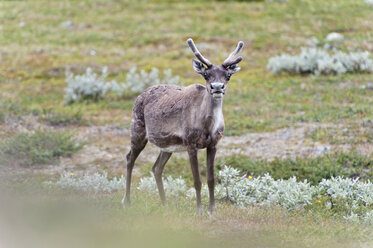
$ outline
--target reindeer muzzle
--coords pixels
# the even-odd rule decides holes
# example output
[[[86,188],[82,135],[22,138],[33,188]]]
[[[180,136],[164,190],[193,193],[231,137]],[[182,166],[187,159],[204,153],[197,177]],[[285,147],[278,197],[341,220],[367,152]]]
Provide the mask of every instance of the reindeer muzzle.
[[[219,83],[211,83],[211,88],[210,92],[214,98],[222,98],[225,93],[225,87],[224,83],[223,83],[217,82]]]

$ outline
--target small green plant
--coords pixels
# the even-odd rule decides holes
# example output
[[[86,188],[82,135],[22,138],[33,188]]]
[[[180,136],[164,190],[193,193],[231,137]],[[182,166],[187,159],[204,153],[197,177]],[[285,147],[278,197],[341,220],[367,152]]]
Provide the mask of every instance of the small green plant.
[[[5,121],[5,114],[2,112],[0,112],[0,125],[4,123]]]
[[[84,124],[86,122],[85,121],[82,114],[80,110],[72,110],[68,109],[70,110],[57,111],[53,110],[44,110],[44,113],[38,118],[45,121],[49,124],[55,126],[65,126],[73,124],[74,125]]]
[[[30,108],[28,108],[20,104],[19,102],[10,100],[0,100],[0,114],[1,112],[3,116],[5,121],[5,116],[9,115],[10,116],[18,116],[30,114],[34,115],[38,115],[40,113],[39,110]]]
[[[30,166],[38,164],[52,164],[58,162],[60,156],[70,156],[82,147],[73,137],[71,133],[52,131],[43,131],[39,130],[34,133],[21,133],[10,139],[0,143],[0,164],[12,165],[15,164],[22,166]]]
[[[241,156],[237,155],[229,156],[219,160],[217,164],[219,169],[220,169],[221,164],[228,164],[245,172],[249,175],[260,176],[268,173],[275,179],[288,179],[295,176],[300,180],[308,180],[313,186],[325,179],[328,179],[332,177],[341,176],[352,178],[358,177],[362,179],[366,179],[373,180],[373,159],[366,157],[355,152],[338,152],[333,154],[329,154],[319,157],[306,159],[302,158],[290,159],[276,159],[272,161],[260,160],[253,160],[245,156]]]

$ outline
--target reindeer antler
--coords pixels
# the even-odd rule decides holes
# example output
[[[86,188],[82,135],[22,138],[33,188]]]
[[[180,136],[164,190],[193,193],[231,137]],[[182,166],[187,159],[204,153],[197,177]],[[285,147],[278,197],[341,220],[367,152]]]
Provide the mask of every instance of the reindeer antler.
[[[241,50],[244,44],[242,41],[239,41],[237,46],[236,48],[228,57],[223,63],[222,65],[225,69],[226,68],[232,65],[239,63],[242,59],[242,57],[241,56],[234,59],[234,58]]]
[[[198,50],[196,46],[191,38],[190,37],[187,41],[188,44],[194,54],[198,60],[199,60],[208,67],[211,67],[212,65],[212,63],[208,60],[202,56],[202,55]]]

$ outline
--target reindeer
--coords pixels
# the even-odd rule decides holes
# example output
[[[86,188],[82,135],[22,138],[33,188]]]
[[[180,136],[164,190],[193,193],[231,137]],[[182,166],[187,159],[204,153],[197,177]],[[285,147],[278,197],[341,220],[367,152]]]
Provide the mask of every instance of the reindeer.
[[[159,85],[148,88],[137,98],[134,106],[131,127],[131,148],[126,157],[127,161],[127,171],[126,192],[122,202],[126,206],[130,206],[130,198],[131,176],[135,161],[146,145],[148,141],[160,148],[160,153],[152,169],[154,174],[161,201],[163,205],[167,204],[163,185],[162,176],[163,169],[173,152],[188,152],[196,192],[197,212],[202,214],[201,193],[201,181],[199,171],[197,153],[198,149],[207,149],[207,179],[209,191],[209,214],[215,210],[214,185],[214,163],[217,145],[223,134],[225,126],[222,110],[223,97],[227,89],[228,82],[231,76],[240,70],[237,64],[242,60],[242,56],[235,58],[243,46],[243,41],[239,42],[236,48],[221,65],[215,66],[199,52],[192,39],[188,38],[187,43],[198,60],[193,59],[193,68],[198,74],[202,75],[206,82],[206,86],[195,84],[185,87],[170,85]]]

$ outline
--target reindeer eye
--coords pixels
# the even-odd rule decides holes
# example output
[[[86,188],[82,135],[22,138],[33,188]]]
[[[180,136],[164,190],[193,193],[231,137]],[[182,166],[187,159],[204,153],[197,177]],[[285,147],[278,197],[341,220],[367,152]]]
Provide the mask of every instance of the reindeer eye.
[[[226,75],[226,79],[229,80],[232,74],[231,73],[227,73]]]
[[[202,74],[205,79],[207,80],[208,78],[209,77],[207,72],[205,72]]]

